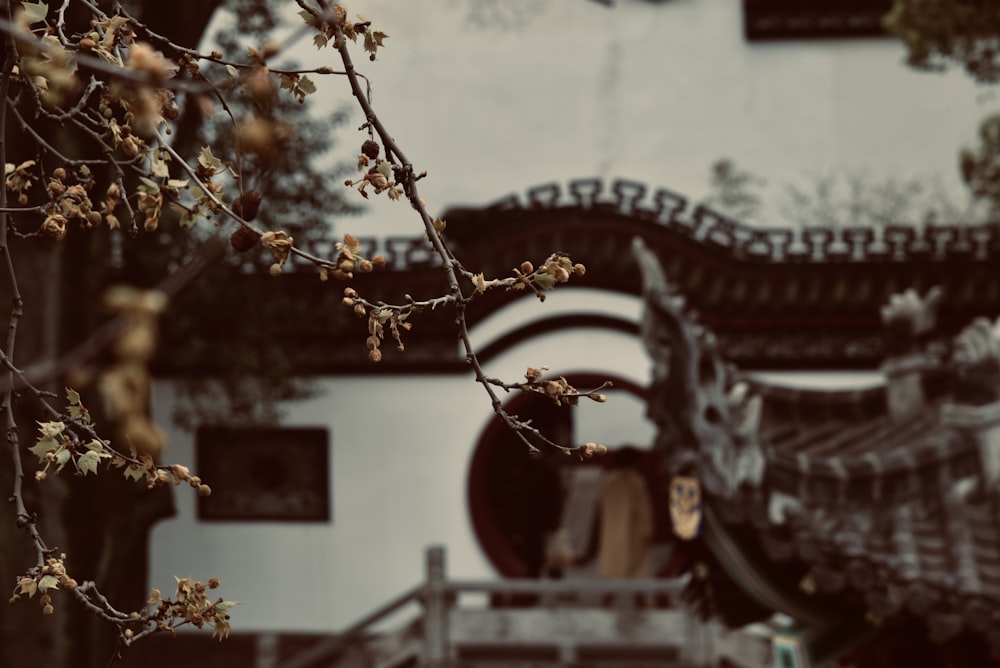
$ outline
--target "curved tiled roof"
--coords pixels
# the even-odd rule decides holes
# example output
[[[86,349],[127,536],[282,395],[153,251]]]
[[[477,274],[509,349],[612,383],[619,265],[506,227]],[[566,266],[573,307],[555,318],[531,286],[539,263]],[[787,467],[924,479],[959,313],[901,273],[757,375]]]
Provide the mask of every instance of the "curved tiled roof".
[[[723,382],[702,375],[702,369],[720,368],[720,350],[709,331],[691,321],[681,302],[659,288],[648,287],[645,334],[654,364],[650,413],[662,432],[658,443],[675,471],[700,478],[708,504],[721,522],[718,529],[750,553],[762,552],[765,564],[732,568],[737,559],[718,559],[734,583],[772,582],[776,592],[793,576],[800,591],[783,594],[790,611],[799,599],[833,597],[854,606],[858,617],[875,621],[907,615],[924,619],[932,637],[943,642],[967,632],[983,634],[994,651],[1000,651],[1000,591],[1000,405],[992,395],[977,395],[978,406],[965,403],[972,394],[957,391],[967,382],[982,386],[990,377],[1000,381],[996,363],[957,373],[950,341],[913,329],[914,338],[891,359],[888,386],[856,391],[791,390],[754,383],[747,392],[732,391],[740,377],[733,373]],[[662,278],[650,277],[647,286],[662,285]]]

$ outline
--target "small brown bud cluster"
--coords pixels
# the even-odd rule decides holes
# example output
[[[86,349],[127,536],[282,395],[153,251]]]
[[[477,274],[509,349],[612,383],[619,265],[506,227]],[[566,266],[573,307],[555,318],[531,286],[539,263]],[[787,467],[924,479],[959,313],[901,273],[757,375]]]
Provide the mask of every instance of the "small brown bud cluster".
[[[608,452],[608,448],[603,444],[598,444],[591,442],[587,442],[582,448],[582,456],[586,458],[590,458],[594,456],[600,456],[605,454]]]
[[[255,247],[261,239],[261,235],[257,232],[249,227],[241,226],[230,236],[230,245],[238,252],[243,253],[248,251]]]
[[[262,200],[261,194],[255,190],[251,190],[243,193],[234,201],[232,208],[233,212],[247,222],[253,221],[257,217]]]
[[[553,401],[556,405],[561,405],[564,403],[568,405],[578,405],[579,393],[565,378],[560,376],[558,379],[550,380],[541,382],[540,386],[543,394]]]
[[[158,189],[144,183],[139,185],[137,189],[138,203],[137,208],[139,212],[145,216],[144,229],[148,232],[152,232],[157,229],[162,210],[163,200],[163,193]]]
[[[383,356],[381,346],[386,334],[386,327],[396,344],[397,351],[403,352],[405,348],[401,336],[401,330],[409,330],[412,325],[407,320],[411,312],[419,309],[407,307],[387,307],[382,302],[368,310],[368,306],[353,288],[348,287],[344,291],[343,301],[345,305],[352,306],[356,315],[360,317],[368,316],[368,334],[366,338],[369,360],[376,363],[381,361]]]
[[[369,273],[375,270],[384,268],[386,264],[385,258],[378,254],[369,260],[362,255],[362,248],[360,242],[353,236],[346,234],[342,242],[336,242],[338,253],[333,269],[321,273],[321,279],[326,280],[323,276],[330,275],[340,280],[346,280],[354,277],[354,272]]]
[[[540,380],[545,372],[549,370],[549,366],[543,366],[539,368],[528,367],[525,373],[525,377],[529,383],[534,383]]]
[[[23,206],[28,203],[28,199],[27,190],[31,188],[35,180],[33,173],[33,169],[37,164],[35,160],[29,160],[16,165],[13,170],[8,170],[6,178],[6,189],[18,194],[18,203]]]
[[[376,141],[369,139],[364,142],[358,157],[357,168],[362,174],[360,178],[354,179],[347,179],[344,184],[348,187],[357,187],[360,194],[367,200],[368,196],[367,187],[372,187],[376,194],[386,193],[391,200],[398,200],[404,193],[403,188],[396,181],[399,168],[394,166],[387,160],[379,158],[380,146]]]
[[[245,151],[259,155],[265,158],[272,157],[286,145],[295,135],[295,127],[288,122],[257,116],[239,124],[238,136],[240,145]]]
[[[173,599],[165,598],[159,589],[152,589],[146,605],[156,608],[144,618],[149,621],[155,621],[157,629],[161,631],[170,631],[183,624],[189,624],[197,628],[203,628],[206,624],[214,628],[213,638],[225,639],[231,631],[229,610],[237,603],[220,599],[211,602],[206,591],[218,588],[220,584],[219,578],[211,577],[207,583],[189,578],[178,578],[177,588]]]
[[[75,221],[85,228],[92,228],[101,224],[105,216],[110,214],[118,200],[114,200],[112,204],[103,203],[104,211],[96,209],[88,193],[96,185],[92,174],[87,166],[82,166],[71,176],[64,167],[55,168],[50,175],[46,190],[53,203],[46,207],[46,217],[39,232],[60,241],[66,236],[68,224]],[[8,176],[7,185],[8,189],[28,188],[31,184],[29,170],[34,161],[19,166]],[[22,190],[18,199],[20,203],[27,203],[27,195]],[[108,224],[117,224],[117,220],[110,216]],[[108,188],[113,192],[119,187],[115,184]],[[77,182],[71,184],[71,179]]]
[[[266,247],[270,249],[275,257],[276,262],[271,265],[269,271],[270,275],[277,276],[281,274],[283,264],[288,260],[293,244],[293,238],[283,231],[269,231],[261,235],[260,242]]]
[[[148,74],[153,84],[161,84],[167,79],[172,77],[179,70],[178,66],[165,58],[162,53],[153,49],[148,43],[138,42],[130,46],[126,66],[134,71]]]
[[[191,487],[196,490],[199,496],[206,497],[211,495],[211,489],[208,485],[203,483],[200,477],[195,475],[191,475],[188,467],[176,464],[168,468],[170,478],[172,477],[174,486],[178,485],[182,482],[186,482]],[[162,469],[157,473],[166,473]]]
[[[596,390],[582,393],[574,387],[562,376],[556,379],[543,380],[543,373],[549,369],[546,365],[540,368],[528,367],[525,376],[527,382],[518,386],[523,391],[532,392],[544,395],[558,405],[578,405],[580,397],[585,397],[599,403],[604,403],[607,399],[606,395],[599,393],[598,390],[611,384],[606,383]]]
[[[522,290],[526,288],[531,289],[540,301],[545,301],[545,291],[551,289],[560,283],[567,283],[572,276],[582,277],[586,272],[585,265],[578,263],[574,264],[565,253],[553,253],[540,268],[536,269],[531,262],[525,261],[517,268],[513,269],[514,279],[507,279],[508,290]]]
[[[57,558],[53,557],[49,558],[41,569],[32,569],[35,575],[29,576],[23,576],[19,578],[13,594],[8,602],[13,605],[18,603],[22,597],[32,598],[36,593],[40,594],[39,602],[43,615],[50,615],[54,613],[54,608],[49,590],[57,589],[61,586],[70,592],[78,586],[77,581],[68,575],[64,564],[65,554]]]
[[[367,140],[362,144],[361,154],[372,160],[377,159],[380,151],[380,145],[376,142],[372,140]]]

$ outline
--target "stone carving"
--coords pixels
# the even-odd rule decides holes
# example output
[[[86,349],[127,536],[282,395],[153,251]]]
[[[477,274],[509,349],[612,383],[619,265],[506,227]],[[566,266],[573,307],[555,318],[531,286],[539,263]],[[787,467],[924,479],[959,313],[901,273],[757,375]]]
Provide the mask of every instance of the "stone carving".
[[[696,324],[684,310],[684,298],[673,294],[656,258],[638,237],[632,245],[642,273],[644,299],[647,306],[640,329],[654,364],[650,401],[650,416],[660,429],[658,446],[670,452],[676,474],[696,476],[711,495],[731,498],[744,485],[755,487],[761,483],[764,467],[764,458],[757,435],[760,413],[760,398],[749,392],[746,384],[736,382],[733,373],[720,357],[712,334]]]

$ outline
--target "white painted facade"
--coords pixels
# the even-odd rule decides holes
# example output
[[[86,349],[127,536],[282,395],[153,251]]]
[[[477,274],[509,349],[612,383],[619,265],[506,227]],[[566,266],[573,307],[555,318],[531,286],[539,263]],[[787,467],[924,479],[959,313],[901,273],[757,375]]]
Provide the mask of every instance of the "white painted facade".
[[[332,521],[328,524],[293,522],[199,522],[196,516],[196,496],[183,488],[176,493],[177,515],[154,528],[150,581],[169,587],[174,577],[222,575],[226,594],[241,601],[236,617],[240,631],[322,632],[340,628],[423,579],[423,549],[434,542],[448,546],[448,572],[455,577],[490,578],[496,575],[479,548],[469,522],[466,499],[466,476],[473,448],[491,416],[487,395],[467,376],[347,376],[320,380],[316,398],[288,405],[285,426],[328,426],[331,436]],[[602,329],[541,336],[507,351],[487,365],[487,373],[510,379],[519,378],[527,365],[549,364],[562,372],[587,372],[625,378],[645,386],[650,365],[637,339]],[[577,420],[578,437],[596,441],[650,443],[653,432],[639,401],[623,397],[616,405],[585,402]],[[542,305],[531,299],[515,303],[494,317],[513,329],[553,313],[619,313],[624,317],[638,317],[638,301],[592,292],[555,293]],[[192,434],[171,428],[168,455],[171,462],[195,462]],[[173,402],[170,382],[156,384],[154,418],[168,426]],[[490,342],[490,320],[475,331],[475,339]]]
[[[915,177],[938,183],[958,202],[965,201],[958,170],[958,148],[975,144],[978,124],[997,104],[961,72],[930,74],[906,69],[902,44],[892,39],[747,42],[742,29],[742,3],[737,0],[617,0],[611,9],[589,0],[491,0],[522,21],[518,27],[482,27],[471,21],[471,0],[356,0],[346,4],[350,12],[363,14],[391,36],[377,62],[356,64],[372,80],[374,108],[418,169],[430,172],[419,188],[433,211],[457,204],[479,205],[538,184],[582,177],[625,178],[669,188],[697,202],[708,193],[710,164],[723,157],[766,179],[768,204],[758,224],[779,224],[784,185],[809,185],[826,175],[864,174],[875,180]],[[343,223],[360,234],[413,234],[413,220],[405,208],[374,201],[364,221]],[[348,89],[324,81],[331,104],[351,105]],[[302,63],[327,55],[305,44],[293,56]],[[359,118],[338,140],[354,146]]]
[[[863,170],[874,178],[926,176],[959,193],[957,148],[972,141],[985,108],[977,102],[975,86],[960,75],[928,75],[904,69],[902,47],[891,39],[748,44],[742,35],[741,4],[732,0],[617,1],[613,10],[585,0],[506,0],[522,23],[506,27],[469,25],[466,2],[360,0],[347,4],[391,35],[377,63],[359,60],[359,68],[373,80],[375,108],[418,169],[430,171],[420,190],[434,212],[453,204],[481,204],[536,184],[587,176],[624,177],[670,188],[695,200],[707,193],[709,164],[724,156],[767,178],[773,190],[813,174]],[[475,540],[466,508],[466,475],[473,447],[491,416],[486,395],[468,377],[442,376],[349,376],[321,379],[319,396],[287,407],[287,425],[328,426],[331,434],[331,523],[199,523],[189,490],[177,490],[177,516],[159,524],[152,534],[150,585],[167,589],[175,576],[222,576],[225,595],[243,603],[233,614],[238,631],[324,632],[339,629],[423,578],[422,550],[431,542],[447,545],[450,574],[462,577],[495,576]],[[637,340],[618,332],[584,330],[530,339],[491,361],[488,372],[513,380],[529,365],[548,364],[555,370],[612,374],[647,384],[649,364]],[[525,299],[479,325],[473,333],[478,344],[554,313],[612,313],[634,322],[640,313],[637,300],[593,292],[556,293],[543,304]],[[648,442],[652,432],[636,401],[586,407],[577,424],[582,440]],[[363,218],[338,225],[337,231],[365,235],[419,235],[409,207],[374,201]],[[171,426],[172,387],[163,381],[155,387],[154,418],[170,431],[170,462],[194,463],[193,436]],[[325,82],[330,106],[349,102],[347,87],[337,80]],[[302,63],[317,62],[310,44],[295,56]],[[362,141],[351,134],[337,138],[341,147]]]

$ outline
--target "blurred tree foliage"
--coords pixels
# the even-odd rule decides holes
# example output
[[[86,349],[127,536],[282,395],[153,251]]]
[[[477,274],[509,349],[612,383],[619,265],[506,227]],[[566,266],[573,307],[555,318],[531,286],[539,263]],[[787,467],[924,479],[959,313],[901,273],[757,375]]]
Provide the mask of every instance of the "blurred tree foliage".
[[[161,321],[163,328],[158,363],[161,369],[184,368],[185,362],[208,348],[219,369],[228,369],[221,382],[208,392],[203,382],[192,381],[187,403],[189,422],[212,419],[200,412],[206,395],[216,408],[215,417],[261,421],[275,416],[267,408],[275,400],[301,395],[307,388],[283,378],[291,346],[278,346],[275,331],[285,319],[296,316],[292,300],[279,300],[263,288],[250,293],[241,281],[230,280],[242,265],[264,262],[257,250],[240,256],[227,245],[222,257],[213,261],[175,300]],[[185,229],[165,215],[156,232],[129,237],[127,219],[119,231],[104,226],[85,232],[73,229],[60,244],[31,244],[18,247],[21,290],[27,305],[21,326],[39,335],[25,338],[18,348],[21,363],[56,359],[88,337],[108,316],[92,306],[108,286],[121,281],[147,287],[195,256],[206,235],[221,235],[223,230]],[[70,567],[89,574],[113,605],[125,610],[141,609],[147,596],[148,532],[158,519],[172,512],[172,494],[167,488],[148,491],[117,475],[96,480],[91,477],[48,480],[44,492],[29,484],[24,495],[47,523],[50,542],[71,556]],[[327,156],[335,127],[346,119],[342,113],[319,119],[283,91],[274,91],[272,113],[294,131],[283,152],[270,156],[265,165],[251,156],[243,159],[244,188],[258,190],[264,198],[258,221],[264,229],[279,226],[304,241],[326,230],[336,217],[355,212],[337,192],[343,178]],[[0,666],[103,668],[115,653],[116,631],[79,605],[62,605],[42,624],[40,606],[14,608],[0,605]],[[177,3],[124,0],[123,5],[153,31],[180,45],[198,45],[209,40],[217,50],[233,51],[261,45],[281,24],[280,12],[289,3],[279,0],[203,0]],[[185,154],[196,154],[200,145],[221,143],[222,119],[191,99],[180,99],[181,116],[175,123],[174,145]],[[0,524],[0,579],[11,583],[34,556],[20,529],[10,522]],[[80,156],[87,150],[79,133],[41,117],[32,121],[35,129],[66,156]],[[14,131],[6,135],[10,161],[44,160],[28,135]],[[72,31],[84,30],[92,16],[75,3],[67,7],[66,24]],[[19,406],[18,422],[31,431],[38,416]],[[99,413],[100,402],[92,395],[86,402],[103,428],[113,428]],[[0,487],[11,489],[11,467],[0,468]],[[62,379],[55,379],[47,389],[61,393]],[[225,28],[220,36],[207,34],[213,24]],[[247,110],[232,108],[233,115],[240,119]],[[264,376],[263,381],[250,380],[250,371]],[[226,191],[239,190],[241,184],[231,183]]]
[[[741,221],[756,218],[760,212],[762,203],[759,191],[766,183],[763,179],[740,167],[731,159],[723,158],[714,162],[710,167],[709,194],[702,204]]]
[[[986,0],[895,0],[892,10],[884,19],[887,29],[904,41],[908,51],[907,62],[912,67],[940,72],[952,65],[961,65],[972,78],[981,83],[997,83],[1000,79],[1000,4]]]
[[[206,267],[199,278],[173,300],[163,320],[157,367],[163,372],[188,374],[179,379],[180,394],[173,418],[186,428],[208,423],[264,424],[278,419],[277,402],[309,396],[311,385],[299,375],[289,373],[296,365],[295,346],[280,345],[282,323],[309,317],[298,301],[282,298],[278,281],[229,280],[242,269],[255,274],[265,274],[272,255],[259,246],[243,255],[228,247],[223,257]],[[292,131],[281,150],[263,155],[249,152],[239,155],[232,167],[245,178],[232,184],[232,195],[253,190],[261,194],[262,201],[256,222],[265,229],[283,229],[293,236],[297,245],[308,248],[311,242],[327,237],[336,218],[356,214],[360,209],[342,197],[344,176],[353,172],[353,165],[330,165],[334,130],[348,119],[346,110],[337,110],[320,119],[285,91],[267,90],[251,102],[232,100],[228,110],[239,121],[262,111]],[[203,245],[206,234],[227,237],[231,230],[188,230],[171,223],[160,226],[156,235],[142,235],[125,248],[130,281],[150,286],[170,268],[189,260]],[[248,45],[259,47],[284,27],[278,10],[289,5],[278,0],[244,0],[227,4],[222,26],[210,39],[211,46],[227,56],[245,56]],[[201,146],[210,145],[218,155],[227,155],[233,145],[230,115],[217,107],[211,116],[192,103],[183,113],[192,120],[178,129],[175,145],[182,154],[196,154]],[[293,70],[297,64],[284,58],[280,65]],[[214,361],[212,369],[198,367],[206,358]]]
[[[907,64],[918,69],[941,71],[953,66],[960,66],[978,84],[995,84],[1000,82],[1000,3],[978,0],[895,0],[893,8],[884,20],[887,29],[904,41],[907,51]],[[979,145],[974,148],[962,148],[959,157],[961,174],[975,200],[987,205],[993,215],[1000,210],[1000,115],[992,114],[982,121],[979,128]]]
[[[968,186],[973,197],[988,204],[993,215],[1000,213],[1000,115],[992,115],[981,121],[979,129],[979,145],[974,148],[964,148],[960,154],[960,165],[962,176]]]

